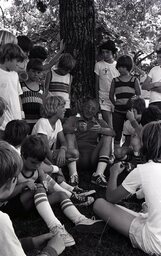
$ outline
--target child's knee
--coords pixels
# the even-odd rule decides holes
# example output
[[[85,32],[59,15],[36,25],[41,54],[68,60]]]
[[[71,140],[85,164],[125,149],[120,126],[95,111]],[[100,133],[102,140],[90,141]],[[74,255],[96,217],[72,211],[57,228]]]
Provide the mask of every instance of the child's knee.
[[[75,160],[79,159],[79,151],[78,150],[74,148],[70,148],[67,152],[66,157],[67,157],[67,161],[68,160],[72,159]]]
[[[101,211],[99,210],[103,208],[102,207],[106,201],[104,201],[106,200],[102,198],[98,198],[94,203],[93,207],[93,211],[97,214]]]
[[[57,193],[57,195],[59,202],[63,202],[62,201],[69,198],[67,194],[64,192],[60,191],[55,193]]]

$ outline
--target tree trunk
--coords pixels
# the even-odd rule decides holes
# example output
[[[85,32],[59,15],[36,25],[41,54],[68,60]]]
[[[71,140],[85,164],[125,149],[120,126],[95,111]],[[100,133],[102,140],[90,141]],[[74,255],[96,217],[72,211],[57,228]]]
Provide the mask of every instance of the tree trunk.
[[[94,0],[59,0],[60,6],[60,32],[61,38],[63,38],[65,42],[66,46],[65,51],[71,53],[75,57],[77,62],[73,74],[73,80],[71,93],[72,103],[72,107],[77,107],[78,103],[84,98],[88,96],[95,96],[94,81],[94,75],[95,53],[95,46],[94,37],[95,23]]]

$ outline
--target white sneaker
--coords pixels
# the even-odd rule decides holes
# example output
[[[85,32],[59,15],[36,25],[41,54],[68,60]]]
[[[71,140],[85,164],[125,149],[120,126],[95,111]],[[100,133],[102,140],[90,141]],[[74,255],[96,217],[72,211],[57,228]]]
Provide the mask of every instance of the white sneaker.
[[[91,219],[87,218],[83,218],[83,219],[79,221],[76,225],[75,229],[80,232],[85,233],[90,233],[101,234],[105,227],[106,223],[104,221],[100,220]]]
[[[63,225],[62,226],[58,226],[58,232],[62,238],[64,242],[65,246],[65,247],[69,247],[75,245],[75,241],[73,237],[67,232]]]

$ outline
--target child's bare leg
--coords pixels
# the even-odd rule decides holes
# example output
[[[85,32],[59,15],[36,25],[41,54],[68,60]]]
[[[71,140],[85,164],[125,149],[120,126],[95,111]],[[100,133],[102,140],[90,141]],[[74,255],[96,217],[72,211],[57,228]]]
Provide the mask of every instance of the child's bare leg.
[[[129,232],[130,226],[132,222],[136,216],[135,211],[133,214],[133,211],[127,211],[126,208],[118,206],[106,201],[105,199],[97,199],[94,204],[93,209],[96,215],[97,215],[106,222],[108,222],[109,226],[110,226],[118,231],[127,237],[129,237]]]
[[[106,120],[106,123],[110,126],[108,127],[113,128],[112,116],[112,112],[111,111],[101,110],[102,116],[104,120],[105,122]]]

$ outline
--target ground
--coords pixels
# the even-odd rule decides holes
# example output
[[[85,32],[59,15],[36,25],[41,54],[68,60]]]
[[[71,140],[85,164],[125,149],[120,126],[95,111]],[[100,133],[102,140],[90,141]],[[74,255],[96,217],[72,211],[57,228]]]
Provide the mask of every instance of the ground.
[[[123,236],[119,234],[111,228],[107,226],[105,230],[101,235],[95,234],[85,234],[79,233],[75,230],[73,225],[60,211],[59,207],[55,206],[55,210],[54,211],[56,215],[63,224],[65,224],[66,229],[72,234],[76,242],[76,245],[72,247],[66,248],[62,255],[63,256],[121,256],[133,256],[131,255],[139,256],[143,256],[148,255],[141,251],[132,247],[129,240]],[[30,235],[38,235],[45,232],[48,232],[44,222],[40,218],[37,214],[32,213],[26,218],[19,218],[14,220],[14,226],[16,230],[18,237],[24,237]],[[96,189],[97,193],[96,192],[96,197],[104,197],[105,189],[96,187],[90,183],[91,172],[83,170],[79,171],[80,177],[80,183],[82,187],[90,189]],[[133,209],[138,210],[140,209],[140,204],[135,200],[129,199],[122,203]],[[92,206],[88,207],[84,207],[78,208],[82,213],[89,217],[93,216]],[[32,256],[36,255],[35,252],[30,252],[27,256]]]

